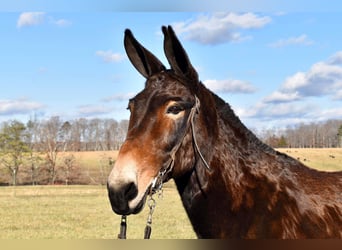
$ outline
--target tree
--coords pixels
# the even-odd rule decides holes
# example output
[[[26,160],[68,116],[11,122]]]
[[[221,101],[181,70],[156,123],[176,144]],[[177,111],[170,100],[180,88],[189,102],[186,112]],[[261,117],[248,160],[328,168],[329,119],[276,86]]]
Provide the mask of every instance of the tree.
[[[32,118],[27,122],[26,126],[27,136],[25,137],[26,141],[27,144],[30,150],[27,156],[27,163],[29,167],[28,172],[30,176],[30,180],[32,185],[36,185],[38,182],[38,177],[40,168],[43,162],[43,160],[37,152],[40,150],[38,142],[40,137],[39,138],[40,125],[38,119],[37,121],[37,117],[33,117],[33,120]]]
[[[63,152],[67,151],[68,145],[70,143],[71,139],[70,140],[71,134],[71,128],[72,126],[70,122],[69,121],[65,121],[67,122],[64,122],[61,128],[61,138],[64,142]]]
[[[287,146],[287,144],[285,136],[282,135],[279,139],[277,147],[282,148],[288,147]]]
[[[9,171],[12,178],[12,184],[13,186],[17,185],[17,176],[20,168],[23,164],[25,153],[31,152],[29,146],[25,143],[27,135],[25,132],[26,128],[24,124],[15,120],[8,123],[5,123],[0,134],[0,160],[1,164],[5,166]]]
[[[63,169],[65,173],[64,172],[65,178],[65,185],[69,185],[71,180],[72,174],[72,173],[77,171],[75,171],[75,163],[76,159],[74,155],[72,154],[70,155],[65,156],[63,161],[64,163],[64,167]]]
[[[342,125],[339,126],[341,127],[339,127],[337,137],[338,135],[338,147],[342,147]]]
[[[60,119],[57,115],[56,117],[51,117],[48,121],[44,123],[41,129],[42,134],[41,135],[42,142],[45,146],[47,168],[49,175],[49,183],[54,185],[57,175],[57,159],[58,153],[62,150],[65,143],[63,140],[62,131],[63,127]]]

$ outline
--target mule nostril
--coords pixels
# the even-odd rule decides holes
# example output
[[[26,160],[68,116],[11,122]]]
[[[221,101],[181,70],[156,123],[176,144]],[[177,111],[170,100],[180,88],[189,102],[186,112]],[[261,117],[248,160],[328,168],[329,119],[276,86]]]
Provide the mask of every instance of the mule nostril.
[[[124,196],[127,200],[131,200],[135,198],[137,196],[138,192],[138,190],[135,184],[135,183],[132,182],[127,184],[124,190]]]

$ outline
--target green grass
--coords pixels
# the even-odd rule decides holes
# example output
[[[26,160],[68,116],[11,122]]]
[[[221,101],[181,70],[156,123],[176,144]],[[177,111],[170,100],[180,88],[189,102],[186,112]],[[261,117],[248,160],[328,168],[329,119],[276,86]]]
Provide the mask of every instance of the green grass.
[[[1,202],[0,211],[0,239],[116,239],[119,232],[120,217],[112,212],[107,196],[106,188],[102,186],[22,186],[18,187],[0,187],[0,198]],[[196,238],[194,233],[179,199],[177,191],[172,183],[166,185],[164,189],[164,198],[159,199],[156,197],[157,205],[153,216],[152,233],[151,238],[159,239],[176,238]],[[148,213],[148,209],[146,206],[141,214],[128,217],[127,237],[131,239],[142,239]]]

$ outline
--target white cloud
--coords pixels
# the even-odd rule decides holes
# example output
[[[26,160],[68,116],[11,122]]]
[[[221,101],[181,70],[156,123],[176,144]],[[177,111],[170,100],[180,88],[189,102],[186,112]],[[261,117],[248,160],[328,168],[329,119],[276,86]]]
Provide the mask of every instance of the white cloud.
[[[111,113],[111,112],[115,109],[111,107],[107,107],[103,105],[83,105],[78,107],[78,113],[83,116],[94,116]]]
[[[37,71],[39,71],[37,72],[42,74],[48,72],[48,69],[46,67],[40,66],[42,67],[39,67]]]
[[[252,93],[256,91],[256,88],[250,84],[250,83],[239,80],[230,79],[224,80],[209,80],[211,79],[203,81],[203,82],[206,86],[207,87],[214,92],[229,93]]]
[[[337,119],[342,118],[342,107],[336,107],[338,108],[334,108],[323,110],[317,113],[317,114],[314,118],[315,121],[320,121],[332,119]]]
[[[23,114],[27,114],[33,111],[38,110],[44,107],[44,105],[36,102],[30,101],[26,99],[17,99],[15,100],[0,100],[0,115],[10,115]]]
[[[259,102],[251,107],[244,109],[239,109],[237,113],[245,118],[256,118],[260,120],[269,121],[273,121],[277,120],[280,121],[284,119],[295,118],[302,118],[307,117],[315,113],[316,107],[313,105],[306,103],[294,103],[296,102],[290,103],[291,102],[285,103],[271,103]]]
[[[48,15],[44,12],[23,12],[25,13],[21,13],[17,21],[17,27],[19,28],[38,25],[45,23],[45,22],[51,24],[55,25],[59,27],[65,27],[69,26],[73,23],[72,22],[66,19],[55,19],[51,16],[46,16]]]
[[[17,21],[17,27],[20,28],[27,26],[31,26],[38,25],[44,22],[45,18],[45,13],[43,12],[23,12],[25,13],[21,13],[18,20]]]
[[[108,63],[115,62],[119,62],[123,60],[124,60],[125,56],[119,53],[114,53],[110,50],[104,51],[100,50],[95,52],[96,56],[100,57],[104,62]]]
[[[312,104],[304,102],[284,103],[268,103],[268,104],[260,102],[248,108],[240,108],[236,110],[236,114],[240,116],[242,120],[246,121],[252,127],[258,126],[261,127],[270,127],[285,128],[289,125],[304,123],[318,122],[325,121],[332,119],[342,119],[342,107],[331,108],[327,108],[321,107],[316,104]]]
[[[342,64],[342,51],[339,51],[337,52],[332,56],[328,59],[328,63],[332,65],[337,65]]]
[[[132,93],[132,92],[130,93],[116,94],[102,99],[103,102],[120,101],[128,101],[128,100],[136,95],[136,93]]]
[[[311,39],[310,40],[306,34],[302,34],[302,35],[295,37],[290,37],[285,39],[281,39],[275,42],[270,44],[271,47],[275,47],[276,48],[288,46],[295,45],[309,46],[314,44],[314,43]]]
[[[325,121],[331,119],[342,119],[342,108],[340,104],[342,100],[342,51],[338,51],[326,60],[315,63],[306,71],[296,73],[286,78],[281,86],[271,94],[265,97],[257,103],[248,107],[240,107],[235,111],[241,118],[247,124],[253,127],[257,126],[273,128],[272,127],[284,128],[289,125],[293,124]],[[335,106],[327,105],[332,100],[337,101]]]
[[[264,98],[264,102],[269,103],[286,102],[290,102],[298,100],[301,98],[298,93],[299,92],[284,92],[276,91],[271,94],[271,95]]]
[[[72,23],[71,21],[64,19],[59,19],[57,20],[52,20],[53,23],[59,27],[66,27],[71,25]]]
[[[308,71],[302,72],[298,72],[287,78],[278,90],[274,91],[271,95],[267,96],[255,105],[245,108],[239,108],[236,113],[251,123],[266,124],[266,126],[286,127],[287,125],[301,122],[324,121],[330,119],[342,119],[342,109],[338,103],[335,108],[327,107],[321,104],[328,98],[338,101],[342,100],[342,52],[340,51],[330,57],[328,60],[315,63],[310,67]]]
[[[288,76],[282,85],[281,89],[286,91],[291,91],[296,89],[307,85],[307,80],[306,73],[304,72],[298,72],[293,75],[289,77]]]
[[[312,65],[308,71],[304,72],[298,72],[286,79],[280,88],[280,89],[265,98],[265,102],[286,102],[293,101],[308,97],[319,97],[328,96],[335,100],[342,100],[342,52],[340,51],[333,55],[326,61],[318,62]]]
[[[342,100],[342,89],[340,90],[338,90],[335,95],[333,99],[336,100]]]
[[[184,33],[186,39],[192,40],[204,44],[217,44],[229,42],[238,42],[252,38],[249,36],[245,36],[240,33],[240,30],[252,29],[261,28],[270,22],[271,22],[271,18],[267,16],[258,16],[252,13],[239,14],[233,13],[213,13],[215,14],[200,15],[194,20],[190,20],[183,22],[178,22],[173,24],[176,33],[180,34]]]

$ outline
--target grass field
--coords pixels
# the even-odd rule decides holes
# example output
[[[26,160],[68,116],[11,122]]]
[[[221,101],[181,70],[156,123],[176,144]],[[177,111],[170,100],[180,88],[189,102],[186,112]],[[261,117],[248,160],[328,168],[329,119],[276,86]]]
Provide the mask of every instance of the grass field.
[[[303,148],[282,148],[277,150],[286,154],[300,161],[309,167],[325,171],[342,171],[342,148],[309,148],[311,149]]]
[[[120,217],[112,212],[107,196],[107,192],[105,186],[21,186],[17,187],[0,187],[0,198],[1,202],[0,211],[0,239],[116,239],[119,232]],[[180,202],[178,194],[172,183],[165,185],[163,198],[156,198],[157,204],[153,215],[152,234],[151,238],[159,239],[190,238],[195,238],[195,235]],[[141,214],[128,217],[127,237],[131,239],[142,239],[147,217],[148,208],[146,206]]]
[[[105,186],[20,186],[16,187],[0,187],[0,239],[116,239],[119,231],[120,217],[112,212],[107,196],[107,192]],[[156,198],[157,204],[153,217],[152,238],[157,239],[190,239],[196,237],[184,210],[173,182],[169,182],[164,187],[163,198]],[[342,149],[278,149],[278,150],[298,159],[308,166],[328,171],[342,170]],[[128,217],[127,237],[131,239],[142,239],[149,208],[145,207],[144,211],[138,215],[133,215]],[[91,169],[102,159],[106,159],[108,155],[115,158],[118,152],[79,152],[74,154],[77,159]]]

